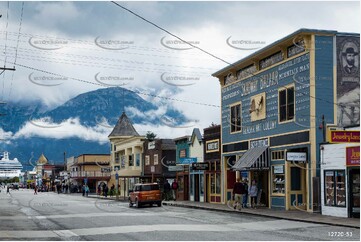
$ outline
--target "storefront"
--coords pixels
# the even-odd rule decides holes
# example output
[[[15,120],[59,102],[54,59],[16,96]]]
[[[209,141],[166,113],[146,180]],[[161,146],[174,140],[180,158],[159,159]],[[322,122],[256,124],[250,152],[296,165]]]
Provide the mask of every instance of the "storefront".
[[[204,129],[204,133],[203,137],[204,143],[204,162],[208,164],[208,169],[204,171],[205,179],[205,201],[211,203],[221,203],[222,200],[221,195],[221,164],[220,133],[221,125],[215,125]]]
[[[176,145],[176,166],[172,167],[172,171],[176,171],[176,177],[178,184],[178,189],[176,193],[176,200],[181,201],[188,201],[189,199],[189,184],[190,178],[189,176],[190,164],[196,161],[193,160],[188,158],[189,156],[189,148],[190,136],[184,136],[174,139],[174,141]]]
[[[322,212],[323,215],[327,215],[341,217],[347,217],[360,218],[360,156],[359,135],[359,131],[330,131],[341,137],[359,137],[351,143],[349,139],[343,140],[336,140],[332,137],[337,137],[331,135],[330,140],[331,143],[322,144],[320,148],[321,152],[321,190]]]

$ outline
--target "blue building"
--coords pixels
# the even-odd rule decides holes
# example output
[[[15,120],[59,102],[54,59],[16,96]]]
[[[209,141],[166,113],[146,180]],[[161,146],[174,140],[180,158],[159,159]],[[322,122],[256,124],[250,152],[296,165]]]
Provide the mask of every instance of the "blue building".
[[[247,176],[249,180],[256,180],[259,191],[258,204],[269,208],[286,210],[295,209],[312,212],[319,210],[320,200],[320,161],[319,146],[324,140],[327,126],[343,126],[359,124],[360,115],[359,108],[360,73],[359,48],[359,34],[309,29],[301,29],[240,60],[214,73],[221,85],[221,105],[222,125],[221,132],[222,154],[222,181],[223,187],[222,202],[230,201],[233,184],[236,177]]]

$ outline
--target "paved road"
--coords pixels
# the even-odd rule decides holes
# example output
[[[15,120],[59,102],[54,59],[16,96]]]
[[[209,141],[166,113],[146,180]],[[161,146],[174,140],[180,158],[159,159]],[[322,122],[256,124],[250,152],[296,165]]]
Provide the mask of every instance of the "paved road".
[[[348,228],[260,217],[241,214],[234,214],[165,206],[157,207],[129,208],[127,203],[88,198],[77,195],[59,195],[51,192],[34,195],[32,191],[28,190],[13,191],[8,196],[4,190],[0,194],[0,240],[7,240],[130,240],[154,241],[163,240],[220,240],[224,241],[251,240],[355,240],[360,241],[360,230]],[[331,236],[330,232],[348,232],[353,237],[347,237],[339,233],[337,237]]]

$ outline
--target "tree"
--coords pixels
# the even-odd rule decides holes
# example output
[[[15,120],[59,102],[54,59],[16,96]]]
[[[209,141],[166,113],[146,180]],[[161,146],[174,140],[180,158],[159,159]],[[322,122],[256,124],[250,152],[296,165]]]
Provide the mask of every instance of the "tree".
[[[148,131],[146,135],[146,139],[150,141],[153,141],[156,137],[157,135],[150,131]]]

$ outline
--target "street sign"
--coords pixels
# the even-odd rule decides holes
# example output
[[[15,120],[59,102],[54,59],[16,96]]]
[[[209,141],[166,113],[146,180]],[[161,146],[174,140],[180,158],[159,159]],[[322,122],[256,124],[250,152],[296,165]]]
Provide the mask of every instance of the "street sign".
[[[192,163],[192,169],[195,170],[209,170],[209,163]]]
[[[155,166],[151,166],[151,173],[155,173]]]

